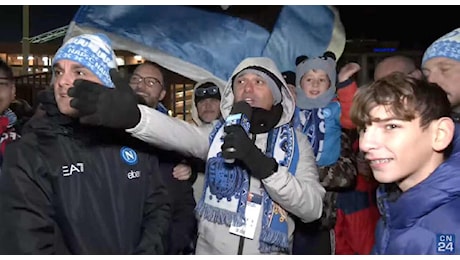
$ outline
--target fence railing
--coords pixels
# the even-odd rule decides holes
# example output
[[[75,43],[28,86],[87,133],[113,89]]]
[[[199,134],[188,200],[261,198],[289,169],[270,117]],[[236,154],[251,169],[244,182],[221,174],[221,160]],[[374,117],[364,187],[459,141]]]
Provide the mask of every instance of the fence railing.
[[[15,77],[16,93],[16,97],[23,99],[33,106],[35,106],[37,93],[42,90],[49,86],[51,79],[51,72],[42,72],[44,73],[39,73]]]

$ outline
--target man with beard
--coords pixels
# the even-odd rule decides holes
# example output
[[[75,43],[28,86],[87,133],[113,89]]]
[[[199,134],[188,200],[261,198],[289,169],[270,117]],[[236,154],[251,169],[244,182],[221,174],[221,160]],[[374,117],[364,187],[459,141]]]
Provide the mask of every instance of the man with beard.
[[[167,254],[188,254],[193,252],[193,242],[196,235],[196,219],[194,215],[194,209],[196,204],[193,195],[192,182],[187,181],[191,175],[191,167],[183,162],[186,159],[181,155],[174,152],[157,149],[154,147],[148,147],[158,156],[162,178],[167,186],[171,201],[172,215],[172,222],[170,226],[169,239]],[[158,64],[147,61],[135,69],[129,81],[130,86],[140,98],[142,103],[157,110],[162,113],[167,114],[167,109],[161,102],[166,95],[164,74],[163,70]]]

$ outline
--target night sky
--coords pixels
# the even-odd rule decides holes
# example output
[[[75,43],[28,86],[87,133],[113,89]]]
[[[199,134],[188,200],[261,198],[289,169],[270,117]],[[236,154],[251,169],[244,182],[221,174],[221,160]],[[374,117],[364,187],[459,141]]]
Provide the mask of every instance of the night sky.
[[[343,24],[344,24],[347,35],[347,39],[360,38],[373,38],[379,40],[401,40],[401,47],[406,49],[419,48],[424,49],[433,41],[448,32],[460,26],[460,22],[457,17],[460,12],[460,6],[344,6],[338,6]],[[44,6],[30,6],[30,35],[31,37],[68,24],[71,21],[79,6],[57,6],[48,5]],[[22,36],[22,6],[2,6],[0,9],[0,42],[17,42],[21,40]]]

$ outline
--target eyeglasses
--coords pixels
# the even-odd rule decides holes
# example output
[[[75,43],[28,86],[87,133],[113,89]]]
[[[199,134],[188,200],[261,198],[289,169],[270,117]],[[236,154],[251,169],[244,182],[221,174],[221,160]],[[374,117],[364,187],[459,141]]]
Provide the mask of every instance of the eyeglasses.
[[[195,90],[195,95],[200,97],[202,96],[215,95],[219,94],[219,88],[216,86],[209,86],[211,87],[203,88],[199,88]]]
[[[159,80],[157,78],[153,77],[143,77],[137,74],[133,74],[131,78],[130,79],[130,83],[133,84],[138,84],[143,81],[144,81],[144,84],[149,87],[153,87],[157,85],[163,87],[163,86]]]

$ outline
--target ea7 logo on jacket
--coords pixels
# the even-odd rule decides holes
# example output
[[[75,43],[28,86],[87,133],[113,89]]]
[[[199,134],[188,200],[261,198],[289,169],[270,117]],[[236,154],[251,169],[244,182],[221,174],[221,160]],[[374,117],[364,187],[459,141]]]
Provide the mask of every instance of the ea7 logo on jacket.
[[[77,163],[73,164],[67,165],[62,166],[62,173],[64,177],[71,176],[72,174],[79,173],[83,173],[84,171],[84,164],[82,163]]]

